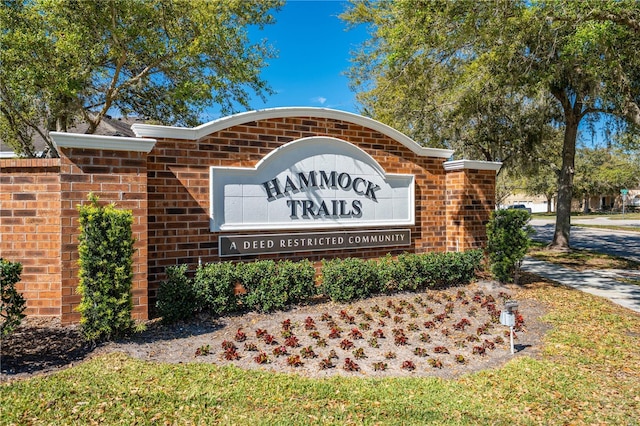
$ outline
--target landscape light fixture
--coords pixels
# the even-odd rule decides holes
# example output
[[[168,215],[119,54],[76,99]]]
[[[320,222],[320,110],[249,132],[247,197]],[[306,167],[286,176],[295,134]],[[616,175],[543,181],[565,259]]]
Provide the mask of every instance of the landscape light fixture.
[[[514,334],[515,318],[518,305],[517,301],[510,300],[505,302],[504,310],[500,313],[500,320],[501,324],[510,327],[510,340],[511,354],[515,354],[514,347]]]

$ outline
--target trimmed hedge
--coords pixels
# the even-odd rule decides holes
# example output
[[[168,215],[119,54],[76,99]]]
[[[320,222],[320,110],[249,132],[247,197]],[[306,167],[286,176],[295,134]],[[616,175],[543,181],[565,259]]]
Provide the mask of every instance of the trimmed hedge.
[[[79,219],[81,231],[79,238],[79,267],[80,265],[78,292],[82,297],[78,310],[81,315],[81,330],[86,339],[94,341],[118,337],[133,329],[134,324],[131,314],[133,309],[132,290],[133,273],[132,268],[132,258],[134,251],[134,240],[132,236],[132,227],[133,219],[131,210],[119,210],[112,204],[104,206],[99,205],[98,198],[90,194],[89,199],[90,203],[79,207]]]
[[[470,282],[481,265],[483,254],[481,249],[460,253],[403,254],[396,259],[388,255],[378,261],[355,258],[322,260],[322,283],[318,288],[315,284],[315,269],[307,259],[299,262],[266,260],[234,264],[230,262],[211,263],[198,268],[192,281],[187,276],[186,267],[172,267],[167,270],[168,278],[159,289],[157,306],[160,315],[168,322],[186,318],[183,313],[205,310],[217,315],[232,312],[244,308],[266,312],[284,309],[292,305],[307,302],[320,292],[335,301],[345,302],[368,297],[379,292],[392,293],[398,291],[415,291],[420,289],[452,286]],[[245,294],[235,295],[237,283],[247,290]],[[184,291],[183,298],[176,294]]]
[[[239,275],[238,266],[231,262],[221,262],[219,263],[213,263],[198,267],[193,282],[195,298],[194,308],[197,310],[205,310],[217,315],[236,311],[238,300],[235,294],[235,287],[239,280]]]
[[[381,277],[377,262],[374,260],[365,260],[357,258],[348,258],[344,259],[322,260],[322,292],[334,301],[344,302],[364,298],[381,290]]]
[[[528,211],[521,209],[506,209],[492,212],[487,228],[487,250],[492,274],[500,283],[507,283],[517,281],[520,267],[530,245],[530,237],[534,232],[529,223],[531,216]]]
[[[187,264],[177,266],[171,266],[166,268],[167,280],[161,283],[158,292],[158,298],[156,304],[158,311],[162,317],[162,321],[166,323],[171,323],[190,318],[193,314],[196,307],[193,302],[195,299],[195,293],[193,285],[187,276]]]

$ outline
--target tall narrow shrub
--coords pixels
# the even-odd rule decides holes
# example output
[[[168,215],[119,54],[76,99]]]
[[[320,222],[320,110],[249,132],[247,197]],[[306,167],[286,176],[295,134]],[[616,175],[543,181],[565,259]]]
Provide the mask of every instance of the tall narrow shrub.
[[[0,258],[0,338],[7,336],[20,324],[22,319],[25,316],[23,312],[26,308],[26,302],[23,296],[17,292],[15,285],[20,281],[20,277],[22,270],[22,265],[18,262],[11,262]]]
[[[517,281],[520,267],[530,245],[530,237],[534,231],[528,223],[531,217],[528,211],[520,209],[506,209],[492,212],[490,220],[487,226],[487,234],[488,240],[487,247],[490,263],[491,272],[498,281],[505,283]]]
[[[80,279],[78,291],[82,298],[78,310],[81,314],[81,328],[86,339],[94,341],[115,338],[131,330],[133,326],[131,314],[133,308],[132,295],[132,258],[134,251],[134,240],[132,236],[132,212],[128,210],[119,210],[112,204],[101,207],[96,196],[90,195],[88,204],[79,207],[80,236],[79,253]]]

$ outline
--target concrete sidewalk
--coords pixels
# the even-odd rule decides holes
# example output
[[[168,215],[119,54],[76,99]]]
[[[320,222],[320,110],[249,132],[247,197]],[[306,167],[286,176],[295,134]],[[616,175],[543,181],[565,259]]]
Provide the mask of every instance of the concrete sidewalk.
[[[537,260],[526,256],[522,266],[523,271],[529,272],[565,285],[588,293],[606,298],[617,304],[640,313],[640,285],[629,284],[613,279],[613,277],[633,273],[637,271],[620,271],[600,270],[577,271],[548,262]]]

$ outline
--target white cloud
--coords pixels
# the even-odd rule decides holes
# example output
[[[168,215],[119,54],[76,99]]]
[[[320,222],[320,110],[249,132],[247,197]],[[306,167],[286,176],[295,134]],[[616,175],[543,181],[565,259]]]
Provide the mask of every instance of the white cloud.
[[[311,101],[315,103],[320,103],[318,104],[324,105],[327,100],[327,98],[320,96],[318,97],[312,98]]]

